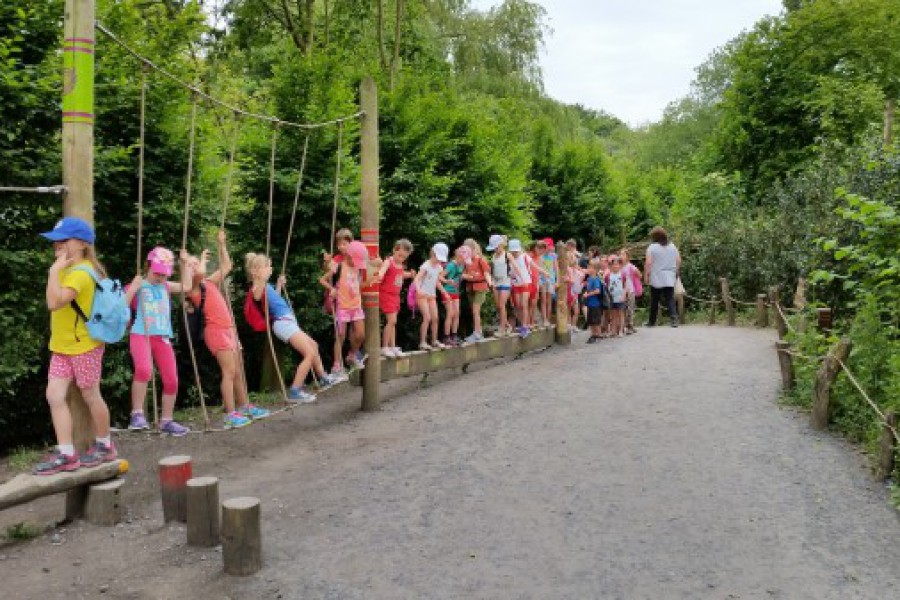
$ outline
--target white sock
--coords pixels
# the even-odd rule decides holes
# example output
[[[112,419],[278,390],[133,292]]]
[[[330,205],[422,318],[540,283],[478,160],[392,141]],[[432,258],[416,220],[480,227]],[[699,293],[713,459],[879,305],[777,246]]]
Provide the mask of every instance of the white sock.
[[[111,436],[106,436],[108,437],[97,437],[96,440],[98,443],[102,444],[106,447],[111,447],[112,445]]]
[[[67,456],[75,456],[75,451],[73,444],[68,444],[64,445],[60,444],[58,447],[59,452]]]

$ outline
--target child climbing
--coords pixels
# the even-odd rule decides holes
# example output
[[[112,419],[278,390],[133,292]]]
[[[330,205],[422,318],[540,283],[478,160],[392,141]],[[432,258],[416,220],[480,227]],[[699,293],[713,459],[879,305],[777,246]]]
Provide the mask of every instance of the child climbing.
[[[510,279],[512,257],[506,251],[506,236],[495,234],[490,236],[486,250],[493,253],[491,264],[491,274],[493,282],[493,294],[498,317],[498,336],[508,335],[512,330],[507,314],[507,309],[510,297],[512,284]]]
[[[473,326],[473,333],[463,340],[468,343],[484,340],[481,319],[481,309],[493,284],[491,273],[491,268],[488,262],[483,256],[480,245],[473,239],[466,239],[463,244],[471,250],[471,259],[466,263],[463,279],[466,283],[467,297],[472,310]]]
[[[340,377],[346,374],[341,359],[344,343],[349,331],[350,351],[346,358],[348,364],[357,369],[364,368],[364,357],[359,353],[365,336],[365,315],[362,307],[361,286],[367,267],[367,250],[361,242],[354,241],[349,230],[343,229],[336,234],[339,255],[333,258],[329,270],[319,281],[327,290],[332,303],[335,322],[335,342],[332,375]]]
[[[462,279],[466,263],[471,261],[471,249],[466,246],[461,246],[455,250],[453,260],[447,264],[443,273],[443,284],[445,313],[444,336],[443,343],[448,346],[456,347],[462,344],[458,336],[460,313],[460,295],[462,284]]]
[[[134,369],[131,397],[132,404],[129,429],[135,431],[150,429],[144,411],[148,385],[153,375],[154,363],[159,372],[162,382],[162,412],[159,428],[161,433],[176,436],[186,435],[191,430],[173,420],[173,413],[178,387],[178,376],[175,355],[172,345],[171,293],[182,293],[182,283],[169,281],[174,265],[174,253],[163,247],[156,247],[147,254],[146,276],[136,276],[127,288],[126,299],[134,314],[129,343]]]
[[[419,348],[423,350],[442,349],[448,347],[439,341],[438,337],[439,329],[439,318],[437,302],[438,285],[443,282],[443,264],[447,262],[449,251],[448,245],[441,243],[437,243],[431,248],[429,260],[422,264],[415,279],[417,305],[422,315],[422,323],[420,329],[420,343]],[[428,345],[428,338],[429,328],[431,332],[432,345]],[[440,291],[443,297],[447,295],[441,287]]]
[[[90,337],[86,324],[75,309],[76,304],[84,312],[89,312],[93,304],[96,286],[93,274],[101,278],[105,276],[94,250],[95,235],[91,226],[81,218],[67,217],[57,223],[54,230],[40,235],[53,242],[55,258],[48,272],[46,291],[46,302],[51,315],[51,335],[49,345],[51,353],[46,394],[58,447],[37,464],[33,472],[38,475],[49,475],[60,472],[74,471],[81,467],[91,467],[117,459],[117,453],[110,436],[110,420],[108,408],[101,395],[100,382],[105,344]],[[91,415],[96,440],[81,457],[75,453],[72,415],[65,399],[73,381],[79,389]]]
[[[511,277],[513,292],[513,304],[516,310],[516,314],[519,325],[517,332],[523,338],[530,334],[528,311],[530,306],[530,291],[532,282],[530,257],[524,250],[520,240],[512,239],[509,244],[509,249],[511,264]]]
[[[385,315],[385,324],[382,335],[382,345],[381,352],[383,356],[395,358],[405,356],[396,342],[396,335],[397,319],[401,306],[401,293],[404,280],[414,278],[416,274],[415,270],[405,271],[406,261],[414,247],[408,239],[400,239],[394,245],[392,255],[384,260],[376,278],[379,284],[379,300],[381,312]]]

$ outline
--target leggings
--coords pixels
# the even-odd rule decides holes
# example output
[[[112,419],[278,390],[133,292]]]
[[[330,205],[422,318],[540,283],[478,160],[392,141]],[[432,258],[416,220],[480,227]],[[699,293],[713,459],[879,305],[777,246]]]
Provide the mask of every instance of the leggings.
[[[648,321],[650,325],[655,325],[657,321],[657,313],[660,302],[667,309],[670,318],[673,323],[678,323],[678,317],[674,295],[674,287],[663,287],[659,288],[655,287],[650,287],[650,312]]]
[[[155,362],[160,374],[164,394],[176,394],[178,389],[178,377],[174,351],[169,338],[163,336],[153,335],[149,336],[149,349],[148,345],[148,337],[138,334],[130,334],[130,349],[134,365],[134,380],[143,383],[149,382],[152,375],[153,362]]]

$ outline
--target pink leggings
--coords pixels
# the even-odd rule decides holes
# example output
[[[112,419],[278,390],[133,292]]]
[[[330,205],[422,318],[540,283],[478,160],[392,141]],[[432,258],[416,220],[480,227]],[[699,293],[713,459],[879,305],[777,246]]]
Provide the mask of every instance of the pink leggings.
[[[155,335],[148,336],[150,343],[148,348],[148,339],[145,335],[130,334],[130,349],[134,365],[134,380],[143,383],[149,382],[152,375],[153,362],[155,361],[162,380],[163,393],[169,395],[177,394],[178,387],[178,376],[174,352],[169,338]],[[150,355],[152,350],[152,361]]]

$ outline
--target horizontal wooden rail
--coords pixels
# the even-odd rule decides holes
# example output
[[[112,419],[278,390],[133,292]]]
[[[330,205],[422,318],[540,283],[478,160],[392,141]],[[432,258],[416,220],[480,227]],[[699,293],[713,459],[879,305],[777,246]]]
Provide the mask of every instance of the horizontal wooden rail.
[[[21,474],[0,486],[0,510],[28,502],[35,499],[68,491],[86,486],[90,484],[110,480],[128,471],[128,463],[124,460],[118,460],[91,468],[82,468],[74,472],[42,476],[27,474]]]

